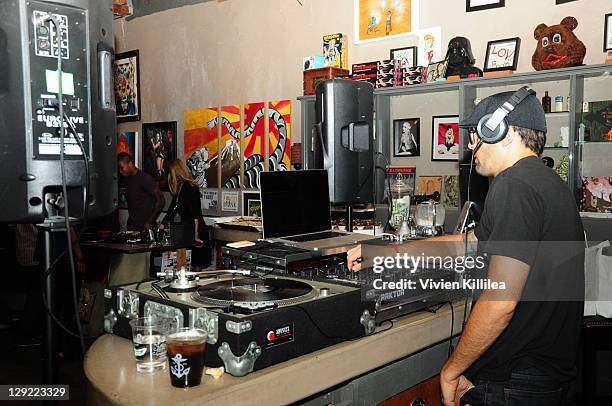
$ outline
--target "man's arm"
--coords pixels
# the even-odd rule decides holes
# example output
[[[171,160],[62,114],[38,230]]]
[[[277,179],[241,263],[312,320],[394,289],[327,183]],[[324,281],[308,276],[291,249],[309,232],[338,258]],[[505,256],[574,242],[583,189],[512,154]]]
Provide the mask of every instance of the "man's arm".
[[[165,200],[157,183],[153,178],[152,182],[147,189],[149,193],[155,200],[154,208],[149,218],[145,223],[145,228],[150,228],[155,222],[159,214],[163,208]]]
[[[444,404],[448,406],[458,405],[459,398],[473,385],[463,377],[463,373],[489,348],[506,328],[512,319],[516,306],[519,302],[522,290],[530,268],[527,264],[513,258],[493,255],[489,265],[489,277],[492,281],[503,282],[507,285],[504,291],[485,290],[473,307],[457,347],[442,369],[440,379]],[[459,385],[467,381],[468,385]]]

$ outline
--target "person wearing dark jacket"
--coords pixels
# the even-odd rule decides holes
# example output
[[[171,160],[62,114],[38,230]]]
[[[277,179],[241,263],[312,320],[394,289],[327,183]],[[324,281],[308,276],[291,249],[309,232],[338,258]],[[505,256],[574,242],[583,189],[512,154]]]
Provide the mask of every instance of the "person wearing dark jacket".
[[[193,224],[196,246],[192,251],[191,265],[195,267],[204,268],[210,265],[211,261],[208,232],[204,223],[202,213],[199,188],[190,171],[182,160],[172,160],[169,165],[168,184],[173,197],[168,212],[160,224],[160,228],[166,228],[171,223]]]

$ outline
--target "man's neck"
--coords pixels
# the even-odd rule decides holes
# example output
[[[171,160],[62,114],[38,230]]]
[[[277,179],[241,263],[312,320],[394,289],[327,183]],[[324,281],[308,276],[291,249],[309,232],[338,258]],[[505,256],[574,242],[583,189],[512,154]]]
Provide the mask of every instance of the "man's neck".
[[[506,159],[503,166],[502,167],[495,176],[499,175],[501,173],[507,169],[513,166],[519,161],[527,157],[534,156],[532,157],[537,157],[537,156],[534,152],[529,149],[524,150],[526,151],[522,151],[516,154],[513,154]]]

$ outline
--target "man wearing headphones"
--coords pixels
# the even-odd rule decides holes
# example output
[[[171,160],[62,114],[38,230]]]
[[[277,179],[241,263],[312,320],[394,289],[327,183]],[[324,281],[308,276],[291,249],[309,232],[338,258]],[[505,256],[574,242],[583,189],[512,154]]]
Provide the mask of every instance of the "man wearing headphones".
[[[460,127],[470,129],[470,144],[476,171],[481,175],[493,178],[480,222],[474,233],[478,241],[478,254],[487,258],[487,279],[506,283],[503,292],[485,288],[473,306],[457,347],[441,370],[440,381],[444,405],[562,405],[567,400],[570,383],[577,373],[575,367],[583,308],[584,288],[584,234],[576,203],[570,190],[555,172],[542,163],[539,157],[546,143],[546,124],[544,112],[532,89],[525,87],[518,91],[501,93],[486,98],[477,105],[472,115],[460,123]],[[349,267],[358,271],[362,260],[360,248],[348,255]],[[407,245],[406,250],[415,250],[419,241]],[[458,236],[441,236],[447,242]]]
[[[440,375],[444,404],[449,405],[562,405],[566,400],[570,383],[576,374],[575,364],[583,309],[584,281],[584,233],[577,206],[571,191],[555,172],[544,165],[539,158],[546,142],[546,124],[544,112],[533,90],[525,87],[516,92],[505,92],[488,97],[479,103],[472,115],[460,123],[460,127],[470,129],[470,144],[476,171],[483,176],[493,177],[480,223],[475,232],[478,242],[478,251],[488,257],[488,279],[506,281],[509,290],[501,298],[490,291],[484,291],[472,310],[456,350],[445,364]]]

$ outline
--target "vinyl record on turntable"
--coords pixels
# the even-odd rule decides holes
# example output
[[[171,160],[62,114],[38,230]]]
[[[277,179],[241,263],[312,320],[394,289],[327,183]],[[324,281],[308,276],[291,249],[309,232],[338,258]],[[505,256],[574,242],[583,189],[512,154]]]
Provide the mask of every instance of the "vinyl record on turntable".
[[[284,304],[295,303],[316,296],[316,292],[309,283],[288,279],[266,278],[238,278],[229,280],[215,282],[199,286],[197,290],[193,293],[192,298],[200,303],[211,304],[221,306],[229,306],[236,302],[273,302],[279,305]]]

